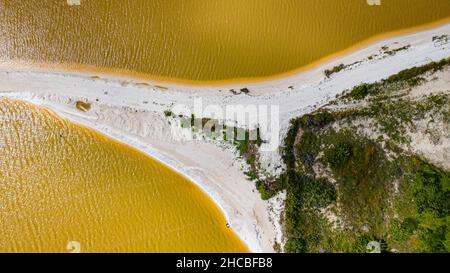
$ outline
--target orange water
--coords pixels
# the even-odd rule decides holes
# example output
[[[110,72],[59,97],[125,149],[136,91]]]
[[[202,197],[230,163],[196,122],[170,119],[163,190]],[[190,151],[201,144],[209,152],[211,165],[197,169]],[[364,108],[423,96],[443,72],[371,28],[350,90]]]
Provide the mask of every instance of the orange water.
[[[0,99],[0,252],[66,252],[68,243],[74,241],[80,244],[81,252],[244,252],[248,249],[226,225],[226,220],[221,212],[204,193],[188,180],[154,160],[128,147],[111,140],[91,130],[68,122],[41,108],[22,102]]]
[[[66,0],[0,0],[0,60],[16,60],[46,63],[80,65],[140,72],[146,75],[171,79],[202,80],[208,81],[269,76],[302,67],[336,52],[340,51],[378,34],[417,26],[450,17],[450,0],[382,0],[380,6],[369,6],[366,0],[155,0],[81,0],[81,6],[68,6]]]

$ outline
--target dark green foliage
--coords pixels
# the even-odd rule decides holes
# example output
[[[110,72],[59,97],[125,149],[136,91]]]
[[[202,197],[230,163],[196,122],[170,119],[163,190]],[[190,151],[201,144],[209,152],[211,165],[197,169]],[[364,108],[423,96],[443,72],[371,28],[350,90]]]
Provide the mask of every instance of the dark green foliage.
[[[258,180],[256,183],[256,187],[260,193],[263,200],[267,200],[271,198],[277,194],[277,193],[286,188],[290,178],[288,173],[282,173],[279,178],[276,179],[272,178],[266,178],[263,180]]]
[[[418,231],[419,227],[420,221],[413,217],[408,217],[402,221],[400,221],[397,219],[392,220],[390,231],[391,236],[392,235],[393,239],[397,241],[402,242],[410,238],[414,233]]]
[[[448,184],[450,176],[439,172],[427,164],[424,164],[420,169],[416,171],[412,178],[412,189],[418,212],[421,213],[430,213],[434,214],[438,217],[443,217],[450,214],[450,191],[448,188]]]
[[[416,231],[419,226],[419,221],[416,219],[412,217],[407,217],[401,224],[401,228],[406,234],[411,235]]]
[[[450,97],[446,94],[431,95],[417,100],[412,100],[404,96],[409,87],[421,84],[432,73],[450,66],[450,58],[423,66],[405,70],[381,82],[359,85],[337,100],[348,104],[348,99],[358,100],[365,99],[368,104],[331,113],[323,109],[293,120],[284,143],[282,153],[287,169],[275,184],[282,184],[287,193],[285,207],[285,233],[287,240],[285,252],[368,252],[368,242],[375,241],[380,243],[382,253],[394,248],[401,252],[450,252],[450,174],[414,156],[405,154],[401,144],[405,143],[408,130],[415,122],[432,115],[435,120],[447,115],[450,122]],[[355,119],[359,121],[368,118],[384,136],[374,141],[359,134],[359,128],[348,122]],[[316,178],[322,174],[330,179]],[[341,128],[337,132],[332,128]],[[264,190],[271,189],[265,185]],[[334,215],[338,218],[327,218]]]
[[[237,137],[236,136],[243,135],[243,139],[236,139],[234,142],[240,155],[246,157],[247,154],[253,150],[257,150],[255,149],[250,149],[255,146],[259,147],[263,142],[258,128],[256,131],[256,139],[252,139],[254,135],[254,132],[253,132],[239,128],[235,128],[235,139]],[[239,130],[243,130],[240,133]]]
[[[281,190],[277,187],[281,185],[278,185],[272,181],[262,180],[258,180],[256,183],[256,187],[260,193],[262,201],[263,200],[268,200]]]
[[[290,233],[289,239],[285,247],[285,252],[294,252],[298,253],[307,252],[317,252],[320,247],[320,243],[323,238],[324,234],[322,234],[322,228],[321,228],[323,220],[318,212],[310,210],[304,209],[296,214],[295,218],[295,222],[290,223]]]
[[[286,243],[285,246],[285,252],[290,253],[303,253],[307,252],[307,246],[306,241],[300,238],[289,238]]]
[[[387,251],[387,241],[394,244],[403,243],[395,246],[404,250],[414,246],[415,251],[430,249],[436,251],[448,245],[441,234],[448,233],[448,224],[438,217],[449,215],[449,199],[450,179],[449,175],[416,158],[402,157],[398,161],[388,162],[384,150],[375,142],[364,138],[349,129],[336,132],[329,128],[325,128],[318,132],[304,131],[295,151],[299,164],[312,166],[320,159],[319,152],[324,151],[324,162],[330,162],[330,166],[337,183],[338,195],[333,185],[324,179],[315,179],[311,168],[304,169],[312,174],[302,174],[295,168],[290,170],[287,175],[286,224],[286,233],[289,239],[285,251],[315,252],[320,251],[340,251],[367,252],[367,238],[375,239],[382,244],[382,251]],[[337,201],[339,202],[342,219],[354,228],[344,232],[344,239],[334,236],[319,210]],[[406,203],[409,208],[408,213],[398,220],[386,221],[386,217],[392,217],[389,200],[393,194],[391,181],[399,180],[403,188],[398,198],[408,198],[405,192],[411,192],[412,200]],[[359,231],[363,226],[368,230],[363,233]],[[417,207],[417,214],[414,213],[414,203]],[[342,245],[342,240],[351,246]],[[414,240],[417,236],[421,241]],[[332,147],[327,149],[322,147]]]
[[[276,195],[279,191],[284,189],[285,183],[282,179],[272,179],[267,178],[261,179],[260,169],[258,157],[259,157],[258,148],[262,145],[263,141],[261,137],[260,129],[258,128],[251,130],[222,124],[217,120],[206,118],[197,118],[193,115],[191,115],[190,119],[183,116],[179,116],[182,120],[181,126],[184,128],[191,126],[192,131],[197,131],[204,130],[203,133],[210,132],[205,136],[214,138],[222,136],[224,140],[232,142],[235,146],[239,154],[246,162],[249,166],[249,170],[244,172],[244,173],[250,181],[256,181],[256,186],[261,194],[262,199],[266,200]],[[166,116],[172,116],[171,112],[165,111]]]
[[[419,221],[414,218],[410,217],[407,217],[403,222],[397,219],[393,219],[391,222],[389,230],[390,236],[391,234],[392,239],[398,242],[403,242],[410,238],[418,228],[419,222]],[[407,219],[412,219],[413,221],[409,222],[411,221]]]
[[[282,251],[280,243],[279,244],[276,240],[273,245],[273,249],[274,249],[276,253],[280,253]]]
[[[324,71],[325,76],[328,78],[332,75],[332,74],[337,73],[345,69],[347,66],[343,64],[339,64],[341,65],[336,66],[331,69],[328,69]]]
[[[247,88],[243,88],[239,90],[242,91],[240,92],[246,94],[250,93],[250,90]]]
[[[282,150],[282,158],[287,167],[288,170],[296,168],[295,167],[295,160],[294,145],[296,137],[300,128],[300,119],[295,119],[291,121],[291,125],[288,131],[284,141],[284,145],[281,150]]]
[[[352,252],[357,253],[364,253],[375,252],[375,254],[377,250],[372,247],[372,249],[369,243],[374,242],[375,242],[380,245],[378,246],[380,247],[379,251],[382,253],[388,252],[387,249],[387,245],[385,241],[385,240],[376,237],[376,236],[369,234],[363,234],[357,238],[353,244],[351,253]]]
[[[305,115],[300,118],[292,120],[291,124],[284,142],[284,146],[282,149],[282,158],[289,170],[295,168],[296,155],[294,146],[297,135],[300,129],[303,129],[303,134],[299,144],[304,147],[308,145],[311,149],[318,148],[314,146],[316,137],[316,133],[314,132],[333,122],[334,118],[333,114],[327,111],[320,111],[320,112]],[[314,151],[311,151],[303,149],[298,149],[299,153],[298,155],[301,161],[306,164],[310,163],[314,161]]]
[[[330,149],[326,150],[325,153],[326,158],[328,163],[335,167],[341,166],[348,162],[352,155],[352,148],[351,144],[347,143],[343,142],[345,143],[339,143]]]
[[[362,84],[353,88],[349,95],[354,99],[357,100],[361,100],[365,98],[369,93],[370,85],[368,84]]]
[[[318,210],[327,206],[336,200],[336,192],[333,185],[327,179],[321,179],[317,180],[309,176],[301,175],[294,171],[289,171],[288,174],[286,204],[286,231],[289,235],[289,239],[285,247],[285,251],[290,252],[303,252],[316,251],[320,246],[320,242],[323,237],[321,226],[324,221]]]
[[[445,252],[449,252],[450,250],[446,244],[445,245],[446,240],[446,236],[448,236],[449,226],[447,225],[442,225],[432,229],[430,228],[426,229],[424,233],[422,234],[421,239],[424,242],[425,246],[425,251],[433,253]]]
[[[385,54],[390,55],[394,55],[399,52],[402,51],[409,49],[411,46],[409,45],[408,45],[398,48],[390,50],[386,47],[382,47],[385,49],[384,52]]]
[[[300,118],[300,122],[302,129],[307,130],[319,130],[334,121],[334,119],[333,114],[327,111],[320,111],[313,114],[307,114],[303,116]]]
[[[447,43],[449,41],[450,37],[450,36],[445,34],[443,35],[437,36],[433,36],[432,41],[435,42]]]
[[[346,220],[357,226],[368,224],[370,229],[376,232],[383,229],[384,223],[383,219],[387,202],[386,197],[388,194],[388,181],[386,177],[393,177],[393,170],[386,158],[382,149],[374,142],[363,138],[359,138],[350,132],[344,132],[336,136],[337,138],[344,139],[352,142],[351,146],[347,144],[341,146],[341,150],[347,152],[340,152],[340,158],[344,161],[339,164],[330,164],[336,178],[340,192],[340,201]]]

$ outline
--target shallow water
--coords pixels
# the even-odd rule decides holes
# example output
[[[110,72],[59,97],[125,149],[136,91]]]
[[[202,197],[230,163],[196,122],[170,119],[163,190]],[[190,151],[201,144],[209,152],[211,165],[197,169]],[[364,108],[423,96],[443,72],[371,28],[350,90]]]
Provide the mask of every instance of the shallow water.
[[[349,47],[378,34],[425,24],[450,16],[450,0],[381,0],[381,6],[369,6],[366,0],[228,0],[81,0],[81,6],[69,6],[66,0],[0,0],[0,60],[21,60],[48,63],[82,64],[96,67],[113,68],[142,72],[149,75],[192,80],[217,80],[268,76],[292,70]]]
[[[223,214],[207,196],[192,183],[163,165],[133,149],[111,140],[93,131],[59,118],[48,111],[26,103],[0,98],[0,252],[66,252],[68,242],[75,241],[80,243],[81,252],[235,252],[246,252],[247,248],[227,226]]]

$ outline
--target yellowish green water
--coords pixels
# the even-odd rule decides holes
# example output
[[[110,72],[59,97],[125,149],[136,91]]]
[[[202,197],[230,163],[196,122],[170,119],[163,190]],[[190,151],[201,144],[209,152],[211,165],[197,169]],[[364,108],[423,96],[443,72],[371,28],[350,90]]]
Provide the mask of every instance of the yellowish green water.
[[[152,159],[128,147],[111,140],[93,131],[61,119],[48,111],[26,103],[0,98],[0,252],[66,252],[67,242],[76,241],[80,243],[81,252],[227,252],[246,252],[246,248],[230,229],[226,228],[226,222],[220,210],[194,185],[173,171]]]
[[[81,0],[81,6],[68,6],[66,0],[0,0],[0,60],[18,60],[42,63],[68,64],[127,70],[161,78],[208,81],[268,76],[296,69],[354,45],[375,35],[430,23],[450,16],[450,0],[381,0],[381,6],[369,6],[365,0],[167,0]]]

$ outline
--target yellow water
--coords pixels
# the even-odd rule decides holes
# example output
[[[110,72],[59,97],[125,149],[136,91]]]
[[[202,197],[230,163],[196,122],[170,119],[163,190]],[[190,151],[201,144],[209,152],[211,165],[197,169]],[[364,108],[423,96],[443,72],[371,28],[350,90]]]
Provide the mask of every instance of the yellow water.
[[[159,78],[211,81],[229,79],[263,77],[293,70],[345,49],[375,35],[421,25],[450,17],[450,0],[381,0],[381,6],[369,6],[365,0],[176,0],[81,0],[81,6],[68,6],[66,0],[0,0],[0,60],[31,61],[38,63],[70,64],[132,71]]]
[[[194,185],[178,174],[150,158],[128,147],[111,140],[93,131],[59,118],[48,111],[24,102],[0,99],[0,252],[66,252],[68,242],[75,241],[80,243],[81,252],[204,252],[242,252],[248,250],[228,227],[220,210]]]

